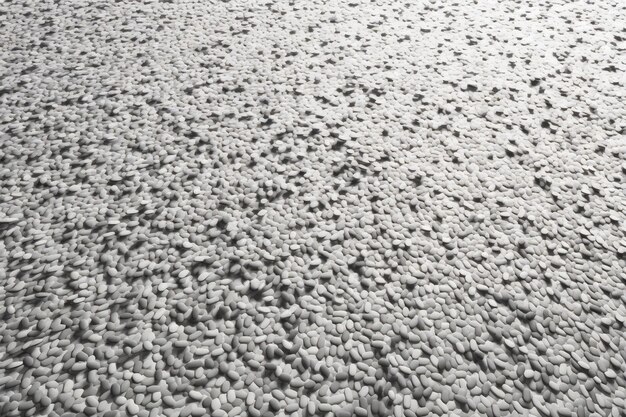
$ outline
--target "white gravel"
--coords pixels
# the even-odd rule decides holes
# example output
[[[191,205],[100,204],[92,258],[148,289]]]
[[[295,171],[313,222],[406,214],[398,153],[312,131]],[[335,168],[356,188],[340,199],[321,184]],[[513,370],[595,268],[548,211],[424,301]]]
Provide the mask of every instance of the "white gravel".
[[[626,409],[626,4],[622,1],[320,1],[3,1],[0,11],[0,416],[200,417],[273,416],[450,416],[621,417]]]

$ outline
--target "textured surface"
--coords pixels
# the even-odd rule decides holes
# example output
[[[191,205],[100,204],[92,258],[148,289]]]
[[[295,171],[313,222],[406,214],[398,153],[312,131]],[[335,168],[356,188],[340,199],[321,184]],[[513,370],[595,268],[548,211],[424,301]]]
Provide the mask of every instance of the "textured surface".
[[[626,15],[623,1],[521,3],[510,1],[441,2],[343,1],[255,2],[187,2],[2,2],[0,13],[0,415],[210,416],[398,416],[457,415],[572,417],[622,415],[626,407],[625,119]]]

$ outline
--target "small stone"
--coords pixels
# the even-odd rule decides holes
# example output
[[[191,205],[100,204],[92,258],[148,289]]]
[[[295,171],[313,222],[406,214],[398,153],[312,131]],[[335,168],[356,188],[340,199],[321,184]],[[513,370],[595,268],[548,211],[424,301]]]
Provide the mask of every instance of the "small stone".
[[[222,409],[221,408],[221,403],[218,397],[211,399],[211,404],[210,408],[214,411]]]
[[[137,415],[139,412],[139,406],[132,400],[128,400],[128,401],[126,404],[126,409],[129,414],[135,416],[133,415]]]

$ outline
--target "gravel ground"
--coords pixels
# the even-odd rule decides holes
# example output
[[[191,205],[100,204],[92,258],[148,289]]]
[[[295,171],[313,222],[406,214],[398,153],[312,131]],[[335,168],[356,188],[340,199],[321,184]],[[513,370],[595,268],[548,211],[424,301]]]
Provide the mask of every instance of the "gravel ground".
[[[626,4],[622,1],[360,1],[59,1],[3,1],[0,7],[0,416],[337,416],[523,416],[546,417],[625,416],[626,404]]]

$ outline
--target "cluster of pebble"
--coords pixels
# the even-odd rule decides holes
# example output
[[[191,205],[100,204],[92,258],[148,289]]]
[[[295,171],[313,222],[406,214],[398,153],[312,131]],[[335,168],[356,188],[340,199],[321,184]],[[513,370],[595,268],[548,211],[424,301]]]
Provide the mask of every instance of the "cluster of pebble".
[[[0,80],[0,416],[200,417],[275,416],[452,416],[619,417],[626,411],[626,89],[626,35],[621,2],[475,0],[470,2],[372,0],[275,2],[229,1],[92,1],[4,1],[0,6],[0,58],[5,63]]]

